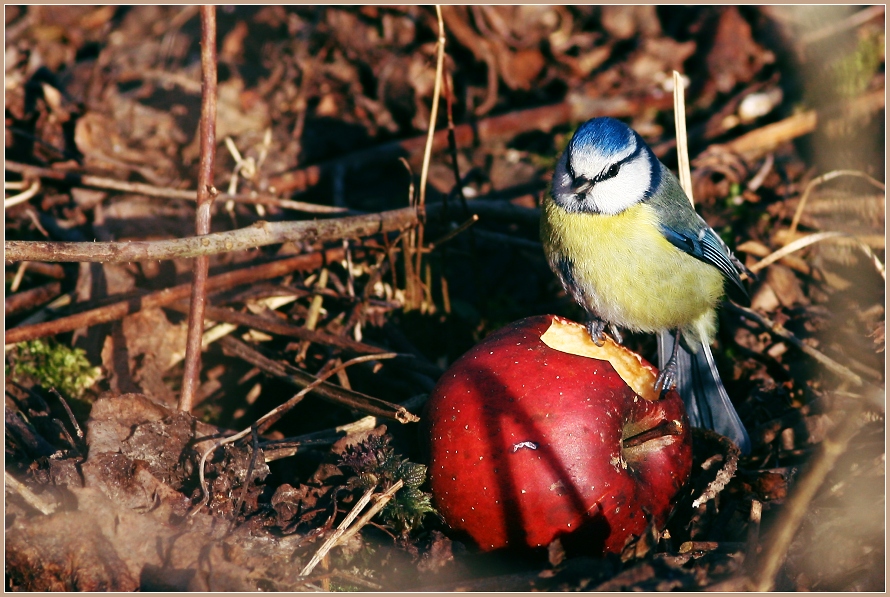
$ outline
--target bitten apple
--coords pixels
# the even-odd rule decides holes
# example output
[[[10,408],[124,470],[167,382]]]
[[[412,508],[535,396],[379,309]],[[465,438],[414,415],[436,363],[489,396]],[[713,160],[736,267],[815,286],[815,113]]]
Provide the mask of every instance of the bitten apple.
[[[461,357],[443,374],[428,401],[425,419],[428,430],[431,488],[435,505],[450,527],[470,537],[481,549],[545,547],[557,537],[581,546],[589,553],[620,552],[630,540],[644,532],[649,522],[662,529],[677,495],[690,476],[692,455],[689,427],[681,399],[674,390],[661,397],[652,389],[657,371],[640,356],[608,339],[601,348],[592,343],[585,326],[548,314],[518,321],[492,334]]]

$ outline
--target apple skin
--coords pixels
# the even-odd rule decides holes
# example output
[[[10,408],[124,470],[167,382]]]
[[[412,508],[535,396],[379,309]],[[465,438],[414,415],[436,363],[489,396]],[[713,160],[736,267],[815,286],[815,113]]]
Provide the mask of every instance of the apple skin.
[[[659,529],[663,528],[678,493],[690,477],[692,457],[691,437],[683,403],[674,390],[655,400],[646,400],[630,389],[608,361],[551,349],[540,337],[552,326],[580,325],[550,314],[523,319],[496,331],[457,360],[442,376],[427,402],[425,418],[430,462],[430,484],[435,506],[452,529],[472,539],[484,551],[508,547],[524,549],[544,547],[557,538],[590,554],[619,553],[631,539],[642,534],[650,521]],[[621,441],[660,424],[674,427],[671,433],[628,448]],[[627,348],[613,346],[635,356],[651,384],[657,371]]]

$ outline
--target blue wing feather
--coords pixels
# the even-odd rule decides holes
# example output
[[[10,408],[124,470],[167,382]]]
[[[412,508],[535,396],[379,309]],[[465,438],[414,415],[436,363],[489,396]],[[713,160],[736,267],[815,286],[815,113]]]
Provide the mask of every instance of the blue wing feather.
[[[731,284],[727,287],[727,291],[730,297],[738,302],[747,303],[749,298],[747,291],[742,282],[737,268],[730,257],[728,250],[723,242],[711,228],[706,226],[702,229],[704,233],[694,234],[688,234],[663,225],[661,225],[661,232],[669,242],[679,249],[709,265],[716,267]]]

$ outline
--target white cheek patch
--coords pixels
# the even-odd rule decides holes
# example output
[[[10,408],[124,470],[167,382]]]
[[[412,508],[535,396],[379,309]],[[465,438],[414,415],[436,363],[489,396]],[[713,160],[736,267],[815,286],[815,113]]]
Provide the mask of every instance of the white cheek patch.
[[[642,201],[648,192],[652,177],[646,158],[642,155],[622,166],[617,176],[600,182],[590,192],[588,199],[594,203],[596,211],[610,215],[615,215]]]

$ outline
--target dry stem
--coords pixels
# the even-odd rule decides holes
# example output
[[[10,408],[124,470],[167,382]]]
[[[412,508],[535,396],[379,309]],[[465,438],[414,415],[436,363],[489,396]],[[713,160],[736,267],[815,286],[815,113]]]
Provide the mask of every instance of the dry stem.
[[[69,171],[46,168],[6,160],[4,168],[8,171],[18,173],[24,176],[64,182],[72,185],[137,194],[157,198],[196,201],[197,191],[163,187],[142,183],[124,181]],[[227,202],[231,201],[252,204],[276,206],[280,208],[310,213],[341,214],[349,210],[345,208],[316,204],[279,198],[274,196],[254,193],[246,194],[221,193],[217,199]],[[11,206],[7,202],[6,207]]]
[[[191,289],[191,284],[186,283],[142,296],[132,297],[107,305],[51,321],[17,327],[6,330],[5,343],[9,345],[28,340],[49,336],[119,319],[143,309],[166,306],[188,297]],[[338,248],[322,252],[309,253],[256,266],[240,269],[211,277],[208,281],[207,290],[213,291],[285,275],[294,271],[315,269],[329,262],[343,259],[343,248]]]
[[[211,5],[205,5],[200,8],[201,28],[202,101],[199,129],[200,151],[196,216],[196,236],[210,234],[211,208],[214,198],[218,193],[213,184],[213,174],[216,150],[217,80],[216,27],[216,7]],[[209,267],[209,255],[199,255],[193,262],[193,278],[188,323],[184,367],[178,409],[190,413],[200,377],[201,357],[201,344],[207,291],[206,287]]]
[[[381,233],[400,231],[417,225],[419,218],[417,210],[411,207],[384,212],[326,220],[271,222],[260,221],[248,227],[237,230],[173,240],[122,242],[93,242],[5,241],[5,258],[7,263],[22,261],[78,262],[131,262],[196,257],[200,255],[210,255],[292,241],[296,242],[311,243],[363,237]]]

